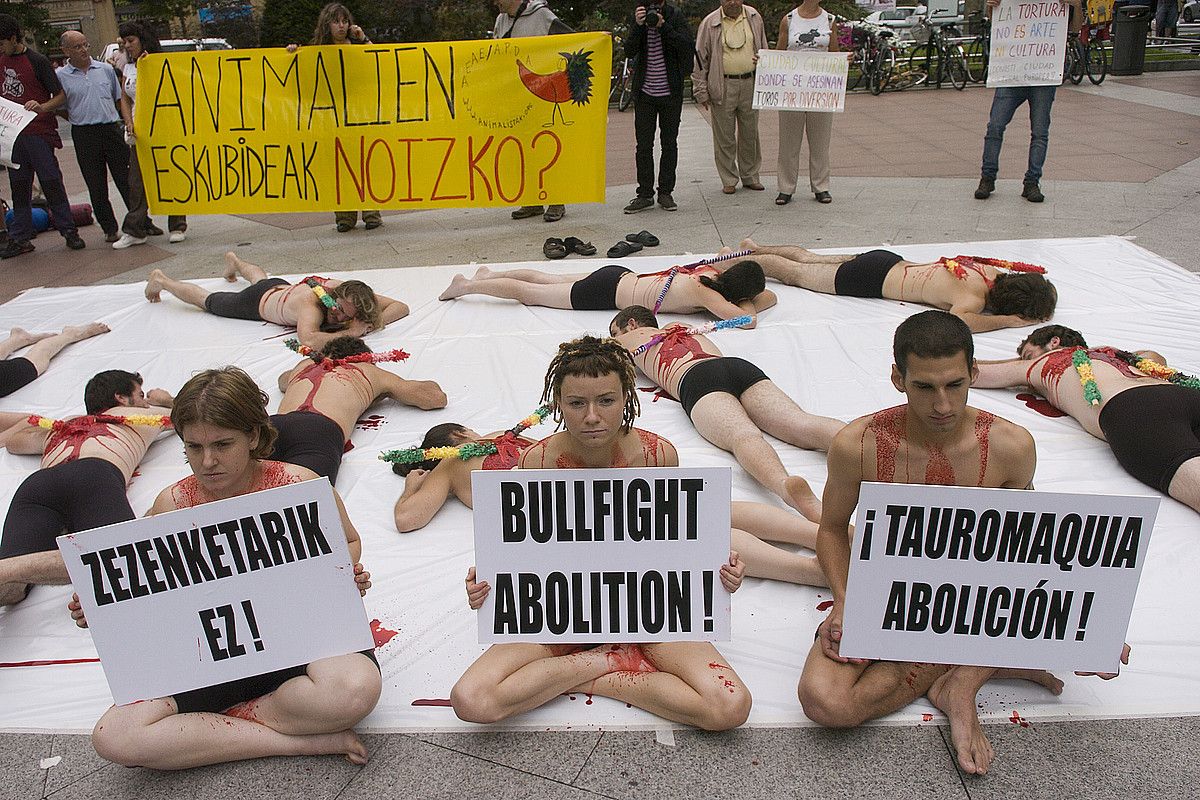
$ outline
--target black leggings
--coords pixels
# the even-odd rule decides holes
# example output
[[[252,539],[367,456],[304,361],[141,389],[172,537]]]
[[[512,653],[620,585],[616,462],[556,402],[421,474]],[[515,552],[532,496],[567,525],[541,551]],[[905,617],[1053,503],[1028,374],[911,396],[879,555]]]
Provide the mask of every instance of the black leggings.
[[[262,321],[259,309],[260,302],[264,294],[273,287],[290,284],[282,278],[265,278],[238,292],[215,292],[208,295],[205,300],[205,308],[209,313],[222,317],[256,321]]]
[[[28,359],[20,357],[0,360],[0,397],[9,395],[35,380],[38,376],[37,368]]]
[[[1181,386],[1168,384],[1154,384],[1127,389],[1106,401],[1100,412],[1098,421],[1108,443],[1121,466],[1138,480],[1166,494],[1177,471],[1185,462],[1200,455],[1200,391]]]
[[[835,294],[842,296],[849,296],[867,298],[882,298],[885,279],[893,266],[903,260],[901,256],[886,250],[873,250],[858,255],[839,266],[835,274]]]
[[[767,375],[754,364],[738,357],[720,357],[701,360],[691,367],[679,382],[679,400],[689,418],[693,408],[700,399],[709,394],[716,392],[724,392],[739,398],[748,388],[761,381],[769,379]]]
[[[570,295],[571,309],[576,310],[618,310],[616,300],[617,286],[624,275],[632,271],[619,265],[608,265],[600,268],[572,285]]]
[[[269,422],[280,432],[273,451],[267,458],[308,468],[317,474],[328,478],[331,484],[335,484],[345,448],[344,433],[339,425],[328,417],[317,412],[296,410],[285,414],[272,415]]]
[[[126,495],[126,481],[120,469],[104,459],[87,457],[41,469],[27,477],[13,496],[0,540],[0,559],[57,549],[56,538],[65,533],[73,533],[136,519]]]

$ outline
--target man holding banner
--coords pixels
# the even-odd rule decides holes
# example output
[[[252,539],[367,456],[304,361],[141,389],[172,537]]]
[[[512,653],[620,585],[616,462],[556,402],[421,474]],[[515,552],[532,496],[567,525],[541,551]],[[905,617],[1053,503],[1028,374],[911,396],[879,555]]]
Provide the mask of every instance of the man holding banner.
[[[840,655],[847,578],[851,556],[849,527],[863,481],[1031,489],[1036,462],[1035,442],[1024,428],[966,404],[969,385],[977,373],[971,334],[965,323],[949,313],[931,310],[911,316],[896,329],[891,383],[906,396],[907,403],[854,421],[835,437],[831,450],[816,552],[833,592],[834,606],[819,627],[797,690],[806,715],[822,725],[848,728],[893,712],[924,695],[948,717],[960,768],[970,774],[985,774],[995,754],[978,721],[975,696],[981,686],[994,677],[1022,678],[1038,682],[1056,694],[1062,682],[1047,672],[938,664],[851,660]]]
[[[1004,132],[1016,111],[1024,102],[1029,104],[1031,131],[1027,170],[1024,176],[1022,197],[1036,204],[1044,201],[1040,180],[1047,151],[1052,106],[1057,87],[1062,81],[1067,31],[1078,32],[1082,21],[1080,0],[1061,0],[1061,5],[1024,0],[987,0],[987,7],[992,23],[992,53],[989,61],[987,86],[995,88],[985,137],[980,182],[974,194],[976,199],[987,199],[994,190]],[[1050,16],[1046,9],[1057,11],[1059,16]]]

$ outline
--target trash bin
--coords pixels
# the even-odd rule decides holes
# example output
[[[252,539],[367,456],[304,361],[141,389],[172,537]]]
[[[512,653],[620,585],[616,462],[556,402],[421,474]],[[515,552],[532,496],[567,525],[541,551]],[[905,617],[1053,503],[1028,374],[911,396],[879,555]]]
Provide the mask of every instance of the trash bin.
[[[1152,16],[1152,10],[1149,6],[1135,5],[1124,5],[1116,8],[1112,27],[1114,44],[1110,72],[1115,75],[1139,75],[1143,72],[1147,37]]]

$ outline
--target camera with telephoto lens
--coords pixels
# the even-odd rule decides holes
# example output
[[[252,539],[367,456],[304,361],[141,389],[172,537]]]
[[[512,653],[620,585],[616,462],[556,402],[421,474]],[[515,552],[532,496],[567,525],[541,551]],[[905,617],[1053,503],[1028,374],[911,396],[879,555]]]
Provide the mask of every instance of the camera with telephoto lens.
[[[644,24],[648,27],[657,27],[661,18],[661,3],[652,3],[645,6],[646,11],[644,19]]]

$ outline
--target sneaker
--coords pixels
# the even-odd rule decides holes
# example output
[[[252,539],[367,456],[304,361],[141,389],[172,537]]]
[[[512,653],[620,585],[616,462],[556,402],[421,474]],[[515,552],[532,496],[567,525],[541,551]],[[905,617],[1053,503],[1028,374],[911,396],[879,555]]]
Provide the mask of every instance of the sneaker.
[[[107,243],[113,243],[119,240],[120,236],[121,236],[120,232],[115,231],[110,233],[106,233],[104,240]]]
[[[1036,203],[1040,203],[1044,201],[1044,196],[1037,181],[1025,182],[1023,187],[1022,196],[1030,202]]]
[[[0,253],[0,259],[7,259],[35,251],[34,243],[27,241],[22,241],[10,240],[7,245]]]
[[[364,221],[364,228],[367,230],[373,230],[378,228],[382,226],[383,224],[382,220],[376,219],[372,219]]]
[[[186,232],[177,230],[175,231],[171,231],[169,235],[169,243],[178,243],[183,242],[186,238]]]
[[[653,207],[654,203],[653,199],[649,197],[645,197],[637,196],[624,208],[624,213],[631,214],[639,212],[647,209]]]
[[[974,193],[975,199],[987,199],[995,189],[995,179],[988,177],[981,177],[977,188]]]
[[[124,232],[119,239],[112,245],[113,249],[119,250],[128,248],[137,245],[144,245],[147,241],[147,237],[136,237]]]
[[[515,220],[520,220],[542,215],[545,209],[540,205],[535,206],[523,206],[516,209],[511,212],[511,218]]]
[[[548,205],[542,219],[546,222],[555,222],[561,220],[565,214],[565,205]]]
[[[341,222],[337,222],[336,227],[337,232],[341,233],[345,233],[351,231],[355,227],[355,223]]]
[[[660,192],[657,197],[657,202],[664,210],[669,211],[677,210],[678,207],[673,198],[670,192],[666,193]]]
[[[86,247],[84,240],[79,236],[77,232],[73,232],[66,235],[65,240],[68,248],[72,250],[80,250]]]
[[[160,236],[164,235],[164,231],[160,228],[151,223],[146,228],[146,232],[148,236]]]

